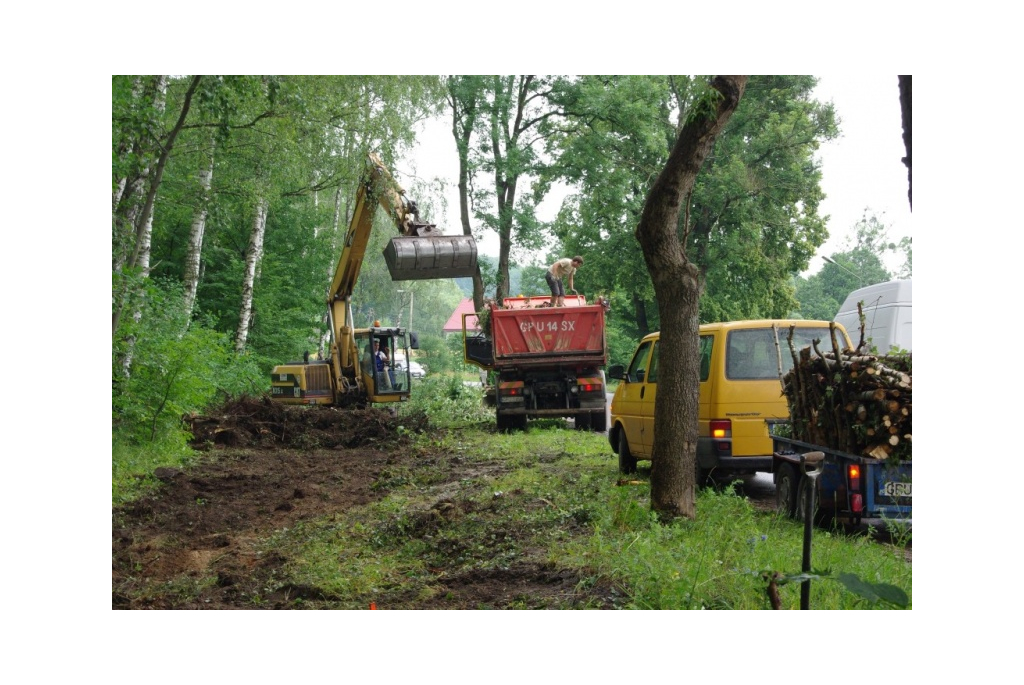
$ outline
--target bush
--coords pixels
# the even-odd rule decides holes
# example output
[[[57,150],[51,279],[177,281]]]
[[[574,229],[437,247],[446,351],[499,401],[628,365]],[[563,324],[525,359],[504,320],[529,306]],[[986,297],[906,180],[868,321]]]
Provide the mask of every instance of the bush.
[[[185,432],[180,418],[186,414],[203,410],[212,402],[245,392],[259,392],[264,384],[257,365],[245,356],[235,355],[229,336],[194,324],[189,327],[181,296],[175,288],[162,288],[153,286],[147,292],[139,321],[129,320],[116,337],[112,365],[112,425],[116,440],[124,444],[164,443],[178,444],[181,440],[174,435]]]

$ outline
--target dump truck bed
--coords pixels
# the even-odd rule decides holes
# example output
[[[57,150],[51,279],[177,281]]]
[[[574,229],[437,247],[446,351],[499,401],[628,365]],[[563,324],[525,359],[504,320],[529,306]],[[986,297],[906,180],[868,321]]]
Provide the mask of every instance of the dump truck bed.
[[[550,302],[548,297],[530,298],[505,298],[505,309],[491,308],[491,324],[494,348],[493,353],[495,367],[519,364],[525,361],[558,364],[570,362],[603,366],[606,362],[604,311],[603,306],[582,304],[583,298],[566,298],[567,307],[539,306]]]

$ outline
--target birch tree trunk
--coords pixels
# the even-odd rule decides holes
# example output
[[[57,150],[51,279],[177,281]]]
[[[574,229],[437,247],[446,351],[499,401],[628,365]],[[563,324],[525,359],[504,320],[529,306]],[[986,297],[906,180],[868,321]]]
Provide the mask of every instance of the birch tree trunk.
[[[263,255],[263,246],[268,206],[268,201],[262,197],[257,200],[256,210],[249,242],[246,252],[245,269],[242,292],[242,299],[235,344],[235,351],[240,354],[244,352],[251,322],[254,285],[257,271]]]
[[[683,517],[695,519],[696,450],[698,433],[699,377],[699,300],[703,284],[703,274],[688,258],[678,230],[681,207],[688,201],[699,171],[720,133],[738,105],[746,85],[747,76],[717,76],[711,81],[712,96],[698,103],[680,132],[665,167],[651,188],[636,231],[653,283],[661,321],[660,349],[656,351],[661,360],[655,414],[651,485],[651,507],[663,521]]]
[[[214,165],[214,153],[211,145],[208,164],[206,168],[200,171],[199,178],[201,193],[200,199],[195,211],[189,235],[184,274],[185,296],[185,303],[188,314],[188,321],[191,321],[191,315],[196,297],[200,274],[201,255],[206,221],[208,216],[210,195]]]
[[[198,75],[193,77],[186,92],[179,117],[175,125],[168,134],[162,147],[136,229],[135,253],[126,266],[130,270],[139,265],[145,250],[145,259],[148,263],[148,254],[151,238],[152,216],[155,199],[167,161],[176,139],[183,127],[191,106],[192,98],[203,76]],[[119,302],[115,307],[112,324],[112,333],[116,334],[117,329],[128,293],[121,293]]]
[[[131,239],[138,231],[137,223],[151,169],[147,163],[135,176],[120,178],[112,198],[113,230],[112,267],[115,272],[123,269],[128,260],[128,255],[134,252]],[[138,79],[132,91],[140,98],[145,98],[147,91],[152,93],[153,110],[161,116],[166,107],[167,75],[157,75],[149,88]],[[140,135],[132,142],[130,153],[140,158],[147,158],[154,151],[145,149]],[[126,156],[130,152],[126,149],[120,151],[119,155]]]

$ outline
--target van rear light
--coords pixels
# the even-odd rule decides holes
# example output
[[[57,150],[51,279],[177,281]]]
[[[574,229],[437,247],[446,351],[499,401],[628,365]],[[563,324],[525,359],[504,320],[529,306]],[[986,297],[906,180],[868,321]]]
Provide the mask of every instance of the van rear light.
[[[859,465],[852,464],[847,467],[848,473],[848,479],[849,489],[852,491],[858,491],[861,489],[860,480],[860,470]]]
[[[716,439],[727,438],[731,438],[731,420],[710,420],[710,429],[711,437]]]

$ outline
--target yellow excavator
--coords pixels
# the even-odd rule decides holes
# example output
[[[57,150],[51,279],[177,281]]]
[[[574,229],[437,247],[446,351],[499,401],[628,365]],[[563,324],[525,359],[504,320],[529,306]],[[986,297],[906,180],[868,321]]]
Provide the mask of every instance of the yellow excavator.
[[[382,205],[394,221],[399,233],[389,241],[383,255],[393,281],[467,277],[474,275],[477,267],[477,249],[473,236],[445,236],[432,224],[420,222],[416,205],[396,182],[376,154],[370,152],[363,179],[359,185],[353,213],[327,299],[331,344],[327,358],[278,365],[272,370],[271,399],[279,403],[364,407],[370,404],[407,401],[410,394],[411,380],[407,364],[398,372],[391,363],[398,351],[410,360],[409,348],[418,349],[416,334],[399,327],[383,327],[376,323],[368,328],[357,329],[354,325],[351,299],[366,251],[377,206]]]

